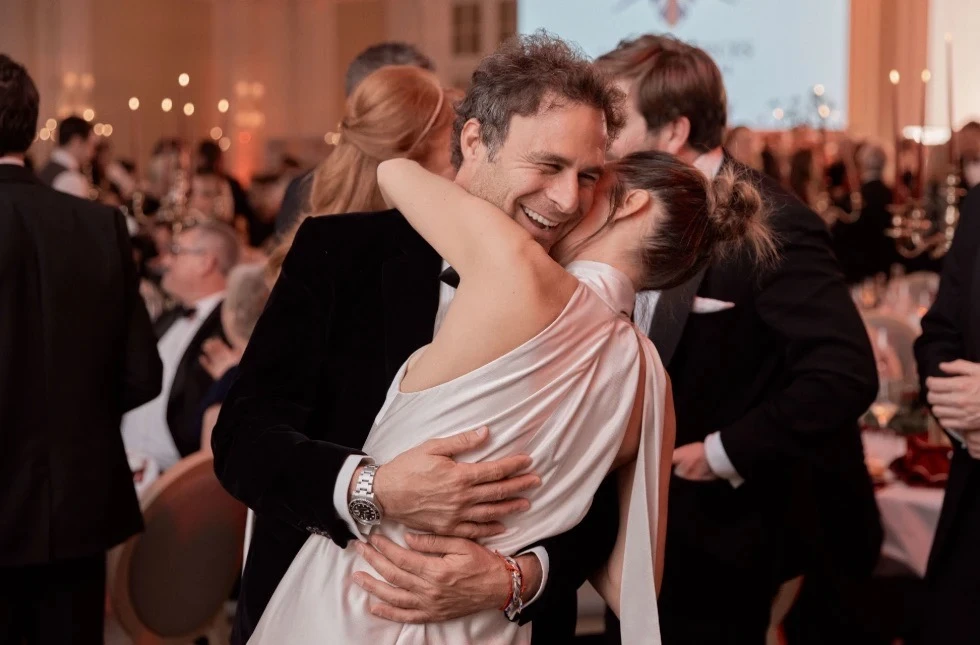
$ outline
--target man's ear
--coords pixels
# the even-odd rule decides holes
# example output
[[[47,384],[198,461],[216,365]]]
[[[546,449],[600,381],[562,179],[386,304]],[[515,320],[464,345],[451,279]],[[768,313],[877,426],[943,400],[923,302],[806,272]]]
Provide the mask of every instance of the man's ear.
[[[481,135],[482,127],[479,121],[474,118],[469,118],[463,126],[460,137],[461,152],[463,161],[481,161],[486,155],[486,147],[483,143]]]
[[[684,149],[688,142],[690,136],[691,126],[689,119],[684,116],[680,116],[672,122],[664,126],[664,149],[672,154],[677,155]]]

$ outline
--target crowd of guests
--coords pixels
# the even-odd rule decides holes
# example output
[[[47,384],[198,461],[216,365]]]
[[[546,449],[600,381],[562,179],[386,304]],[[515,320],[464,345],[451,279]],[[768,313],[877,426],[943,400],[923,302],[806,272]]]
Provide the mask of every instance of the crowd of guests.
[[[796,610],[794,643],[816,642],[812,626],[824,619],[828,636],[838,624],[857,631],[858,602],[833,606],[834,599],[861,594],[860,582],[873,568],[881,536],[854,424],[873,396],[875,375],[871,350],[830,255],[823,253],[825,232],[809,209],[851,213],[851,194],[861,192],[861,218],[824,218],[842,271],[851,283],[885,271],[900,259],[885,232],[892,219],[886,207],[908,198],[916,169],[906,163],[915,156],[899,150],[898,186],[886,185],[887,152],[875,143],[827,145],[802,128],[789,134],[791,145],[709,118],[708,103],[725,95],[719,72],[703,51],[646,36],[623,44],[598,64],[631,91],[632,118],[652,132],[654,122],[687,123],[687,133],[664,148],[689,163],[718,170],[726,154],[783,184],[766,188],[766,198],[776,205],[776,228],[786,237],[780,274],[766,285],[749,284],[739,273],[712,269],[692,286],[722,300],[740,301],[739,307],[710,321],[697,317],[689,324],[716,341],[707,351],[742,347],[730,362],[706,373],[707,359],[678,328],[672,347],[678,353],[664,359],[672,374],[679,413],[677,472],[671,490],[673,552],[668,557],[663,631],[677,642],[723,642],[732,633],[755,633],[768,627],[770,603],[783,581],[801,573],[809,579]],[[149,371],[142,388],[118,407],[129,472],[164,471],[194,452],[211,449],[210,434],[299,228],[308,217],[385,209],[375,176],[379,162],[394,158],[412,158],[432,172],[451,177],[454,106],[463,95],[441,90],[430,60],[412,46],[385,44],[368,49],[351,64],[347,78],[348,101],[339,140],[327,158],[308,171],[287,157],[275,172],[251,178],[249,190],[227,172],[218,144],[205,140],[192,150],[180,139],[159,141],[142,173],[129,161],[116,159],[83,119],[70,116],[57,125],[57,147],[35,178],[57,191],[122,209],[124,237],[115,247],[132,254],[137,273],[126,275],[154,327],[155,353],[146,351],[147,335],[141,331],[143,362]],[[666,71],[657,67],[657,57],[680,57],[703,93],[688,114],[659,114],[665,99],[638,91],[638,84]],[[106,548],[139,529],[133,517],[98,544]],[[973,149],[964,144],[962,170],[967,185],[977,180]],[[25,83],[15,63],[2,57],[2,82]],[[758,385],[757,390],[733,393],[733,372],[747,370],[742,383]],[[799,305],[799,288],[811,288],[825,300]],[[656,336],[655,301],[642,325]],[[815,486],[790,465],[802,456]],[[88,594],[105,580],[90,572]],[[142,329],[143,312],[124,314]],[[705,399],[720,402],[716,413],[703,406]],[[623,140],[639,149],[653,142]],[[964,142],[980,126],[964,128]],[[704,617],[705,599],[712,604],[711,616]],[[91,397],[116,399],[98,391]]]
[[[401,106],[431,80],[432,61],[415,48],[387,44],[366,49],[349,67],[345,85],[349,100],[341,137],[325,160],[307,171],[287,155],[273,171],[251,177],[249,191],[227,171],[219,144],[205,139],[194,148],[173,137],[155,144],[142,177],[131,160],[115,158],[107,140],[96,136],[90,123],[74,115],[63,120],[56,129],[57,146],[37,173],[39,180],[59,191],[123,208],[141,278],[140,291],[159,335],[166,376],[161,396],[124,418],[123,435],[136,460],[151,458],[160,471],[197,449],[208,449],[209,432],[246,342],[274,282],[297,229],[307,217],[328,213],[369,211],[383,209],[372,170],[379,160],[404,156],[419,160],[428,170],[449,176],[454,172],[448,155],[454,103],[463,95],[449,89],[434,121],[422,121]],[[908,199],[917,176],[915,148],[904,144],[899,152],[896,187],[885,182],[890,160],[883,146],[870,141],[854,144],[845,138],[829,143],[820,133],[802,126],[783,133],[760,134],[740,125],[725,131],[724,149],[736,160],[771,177],[820,214],[831,233],[832,246],[848,284],[887,273],[898,263],[912,270],[938,267],[936,260],[901,258],[886,231],[893,225],[889,206]],[[969,171],[980,156],[980,125],[968,124],[959,135],[965,186],[980,178]],[[851,203],[856,190],[861,194],[858,212]],[[264,284],[254,279],[256,267],[264,273]],[[239,264],[248,266],[234,280],[232,274]]]
[[[942,261],[927,256],[903,257],[897,249],[895,239],[887,234],[893,227],[893,207],[900,206],[919,196],[919,151],[917,142],[906,138],[898,143],[897,155],[875,140],[855,140],[844,132],[830,140],[827,134],[802,125],[787,131],[761,133],[740,125],[727,131],[725,149],[741,162],[773,178],[821,215],[832,235],[832,245],[848,284],[853,284],[881,275],[890,275],[897,264],[905,272],[941,270]],[[941,192],[948,171],[958,172],[963,193],[980,182],[980,123],[970,121],[954,134],[951,143],[956,152],[957,164],[951,169],[946,162],[947,146],[933,147],[928,152],[924,190],[928,210],[935,219],[945,206]]]

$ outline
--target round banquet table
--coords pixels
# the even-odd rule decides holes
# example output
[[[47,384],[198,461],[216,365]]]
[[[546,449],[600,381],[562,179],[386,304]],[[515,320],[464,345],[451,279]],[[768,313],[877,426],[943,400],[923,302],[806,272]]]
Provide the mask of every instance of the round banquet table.
[[[944,489],[909,486],[899,481],[893,481],[877,490],[876,497],[884,530],[882,554],[907,566],[921,577],[925,575],[929,553],[937,526],[944,495]],[[863,432],[862,437],[866,458],[887,464],[906,453],[906,441],[904,437],[879,432]]]

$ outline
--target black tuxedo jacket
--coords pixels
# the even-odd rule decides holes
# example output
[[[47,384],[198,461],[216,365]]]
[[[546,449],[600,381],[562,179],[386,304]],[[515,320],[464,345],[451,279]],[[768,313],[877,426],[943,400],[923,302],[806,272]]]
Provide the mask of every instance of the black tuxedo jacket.
[[[162,367],[149,317],[138,291],[138,282],[124,219],[118,211],[48,189],[23,167],[0,164],[0,460],[0,567],[28,565],[99,554],[142,529],[142,519],[120,433],[121,414],[155,397],[161,389]]]
[[[217,337],[227,342],[221,322],[222,303],[204,320],[181,359],[169,395],[166,418],[169,429],[181,458],[200,450],[200,405],[214,383],[213,379],[200,363],[203,343],[210,338]],[[155,325],[156,337],[161,338],[181,314],[175,310],[161,316]]]
[[[341,215],[308,219],[300,228],[277,283],[240,364],[240,375],[225,401],[212,440],[217,476],[231,493],[256,511],[257,518],[242,583],[233,642],[244,643],[253,631],[271,595],[310,532],[325,532],[342,547],[353,537],[334,509],[333,490],[344,460],[360,451],[397,370],[412,352],[431,341],[438,304],[440,257],[395,210],[378,213]],[[544,541],[550,560],[549,581],[541,597],[524,613],[523,620],[534,620],[535,644],[571,642],[575,627],[575,591],[610,554],[618,526],[615,485],[607,478],[585,520],[569,533]]]
[[[980,461],[973,459],[958,441],[954,441],[954,452],[942,510],[928,565],[927,580],[938,593],[938,605],[933,612],[942,624],[934,627],[947,631],[930,632],[931,642],[976,642],[980,637],[980,625],[976,619],[977,600],[980,590],[977,574],[980,562],[977,546],[980,542]],[[922,321],[922,333],[915,346],[919,374],[922,381],[922,393],[926,393],[925,378],[932,376],[948,376],[939,369],[939,363],[962,359],[980,364],[980,186],[969,190],[960,207],[960,220],[951,249],[946,256],[940,286],[935,303]]]
[[[692,482],[673,476],[671,482],[663,596],[671,594],[671,585],[699,585],[706,593],[731,598],[752,592],[769,593],[782,581],[805,569],[824,567],[869,573],[877,560],[882,535],[871,484],[865,467],[857,422],[877,394],[876,368],[865,328],[853,304],[829,246],[829,236],[819,216],[769,178],[751,172],[772,212],[771,224],[778,238],[781,257],[776,267],[762,273],[743,255],[709,267],[702,276],[676,290],[735,304],[730,308],[710,313],[677,314],[668,310],[674,291],[662,293],[650,334],[665,360],[672,384],[677,422],[677,446],[701,441],[718,430],[724,449],[745,483],[735,489],[728,481]],[[705,595],[701,611],[709,612],[712,599]]]
[[[891,215],[887,207],[892,204],[893,198],[891,189],[879,179],[865,183],[861,186],[862,208],[858,220],[851,223],[837,221],[832,228],[833,249],[839,261],[847,282],[853,284],[881,272],[888,273],[892,264],[901,260],[896,250],[895,241],[884,234],[891,225]]]

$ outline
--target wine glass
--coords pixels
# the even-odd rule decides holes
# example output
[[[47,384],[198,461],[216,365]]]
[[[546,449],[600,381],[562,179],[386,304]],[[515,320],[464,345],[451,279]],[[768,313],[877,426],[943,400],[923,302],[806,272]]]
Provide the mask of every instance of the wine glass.
[[[878,396],[871,406],[870,410],[875,417],[881,429],[887,429],[889,424],[898,411],[901,400],[903,389],[903,384],[899,379],[881,378],[880,380]]]

